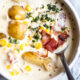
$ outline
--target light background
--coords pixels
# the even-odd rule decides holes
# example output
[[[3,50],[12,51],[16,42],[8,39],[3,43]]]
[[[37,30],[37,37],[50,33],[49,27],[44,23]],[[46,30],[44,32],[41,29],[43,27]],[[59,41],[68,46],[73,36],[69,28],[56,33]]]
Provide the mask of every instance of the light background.
[[[76,80],[80,80],[80,54],[75,64],[71,70],[72,73],[75,79]],[[80,18],[80,0],[69,0],[75,9],[79,16]],[[68,80],[67,79],[67,78],[66,74],[65,74],[62,79],[61,78],[57,80]],[[0,75],[0,80],[7,80],[5,79],[1,76]]]

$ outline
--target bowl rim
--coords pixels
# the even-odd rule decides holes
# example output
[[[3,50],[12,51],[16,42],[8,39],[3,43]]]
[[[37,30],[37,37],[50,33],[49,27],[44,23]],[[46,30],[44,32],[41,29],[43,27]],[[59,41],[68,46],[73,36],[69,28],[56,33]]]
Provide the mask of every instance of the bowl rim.
[[[78,35],[79,39],[79,43],[78,41],[79,45],[78,43],[78,48],[76,52],[76,54],[73,59],[71,63],[69,65],[70,70],[73,66],[74,64],[75,66],[75,63],[77,60],[80,54],[80,23],[79,22],[80,20],[78,15],[72,4],[71,4],[69,0],[62,0],[70,9],[72,11],[76,21],[77,25],[79,29],[78,32],[79,30],[79,37]],[[55,77],[49,80],[56,80],[60,78],[64,73],[65,72],[61,72],[60,74]]]

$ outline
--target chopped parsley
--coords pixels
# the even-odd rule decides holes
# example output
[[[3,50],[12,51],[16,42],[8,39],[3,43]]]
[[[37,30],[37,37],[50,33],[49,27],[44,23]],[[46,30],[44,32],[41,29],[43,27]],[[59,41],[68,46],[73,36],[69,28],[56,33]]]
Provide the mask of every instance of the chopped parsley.
[[[46,24],[42,25],[46,28],[48,28],[50,27]]]
[[[48,10],[50,11],[54,11],[55,13],[59,13],[60,9],[59,11],[59,8],[56,7],[56,5],[47,4]]]
[[[35,37],[34,35],[34,39],[36,39],[38,41],[40,39],[40,35],[38,33]]]
[[[27,13],[27,18],[28,18],[32,17],[32,13],[30,12],[31,13]]]
[[[20,52],[20,50],[21,49],[17,48],[17,51]]]
[[[31,29],[31,26],[29,26],[28,29]]]
[[[41,8],[43,9],[44,7],[43,3]]]
[[[33,19],[31,22],[35,22],[39,21],[39,16],[38,16],[34,18]]]
[[[51,29],[53,27],[46,24],[43,25],[43,26],[48,29]]]
[[[30,45],[34,48],[35,48],[35,45]]]
[[[19,44],[19,41],[16,39],[10,37],[8,38],[10,43],[17,44]]]
[[[60,29],[63,31],[64,31],[68,28],[66,27]]]
[[[40,19],[42,22],[42,20],[46,20],[51,22],[55,20],[50,17],[48,17],[48,14],[44,14],[46,15],[42,15]]]
[[[35,40],[32,40],[33,43],[35,43]]]

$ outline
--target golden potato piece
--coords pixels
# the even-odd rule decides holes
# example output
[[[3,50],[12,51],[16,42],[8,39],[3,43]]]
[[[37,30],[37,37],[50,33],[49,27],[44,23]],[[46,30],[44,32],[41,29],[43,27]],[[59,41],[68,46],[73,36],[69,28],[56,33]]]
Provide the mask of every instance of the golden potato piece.
[[[13,5],[10,9],[9,8],[8,15],[11,19],[18,20],[24,20],[26,17],[26,13],[24,8],[20,6],[16,5],[14,7]]]
[[[40,57],[34,54],[36,53],[33,52],[25,52],[22,57],[24,57],[22,58],[28,62],[31,62],[29,63],[35,64],[39,66],[43,66],[46,71],[52,71],[54,68],[54,63],[51,58],[46,58],[40,59]]]
[[[20,40],[24,39],[26,30],[27,30],[26,27],[26,25],[17,21],[10,21],[8,27],[8,34],[12,37]]]
[[[43,60],[41,59],[36,55],[35,54],[34,52],[25,52],[22,57],[23,57],[23,59],[33,64],[35,64],[39,66],[42,66],[43,64]]]
[[[18,2],[25,2],[25,0],[13,0],[11,1]]]
[[[6,38],[6,35],[4,33],[0,33],[0,39],[5,38]]]
[[[44,58],[43,60],[43,64],[44,68],[48,71],[52,71],[54,67],[54,64],[51,58]]]

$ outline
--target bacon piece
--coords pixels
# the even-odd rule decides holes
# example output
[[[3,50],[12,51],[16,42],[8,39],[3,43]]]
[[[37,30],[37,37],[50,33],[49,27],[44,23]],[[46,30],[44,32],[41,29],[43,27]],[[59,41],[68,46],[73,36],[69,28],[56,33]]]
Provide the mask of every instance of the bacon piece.
[[[62,14],[59,14],[58,26],[62,27],[61,28],[65,27],[66,19],[66,14],[64,13],[60,13]]]
[[[42,34],[42,42],[44,46],[48,41],[49,41],[51,37],[50,34],[46,33],[43,29]]]
[[[45,58],[48,57],[48,50],[46,54],[42,53],[39,54],[37,51],[36,54],[37,56]]]
[[[64,32],[65,33],[61,33],[58,37],[58,45],[63,45],[63,44],[69,36],[68,34]]]
[[[45,46],[44,45],[45,49],[46,49],[51,52],[52,52],[57,49],[58,45],[57,41],[53,38],[51,39],[50,40]]]

